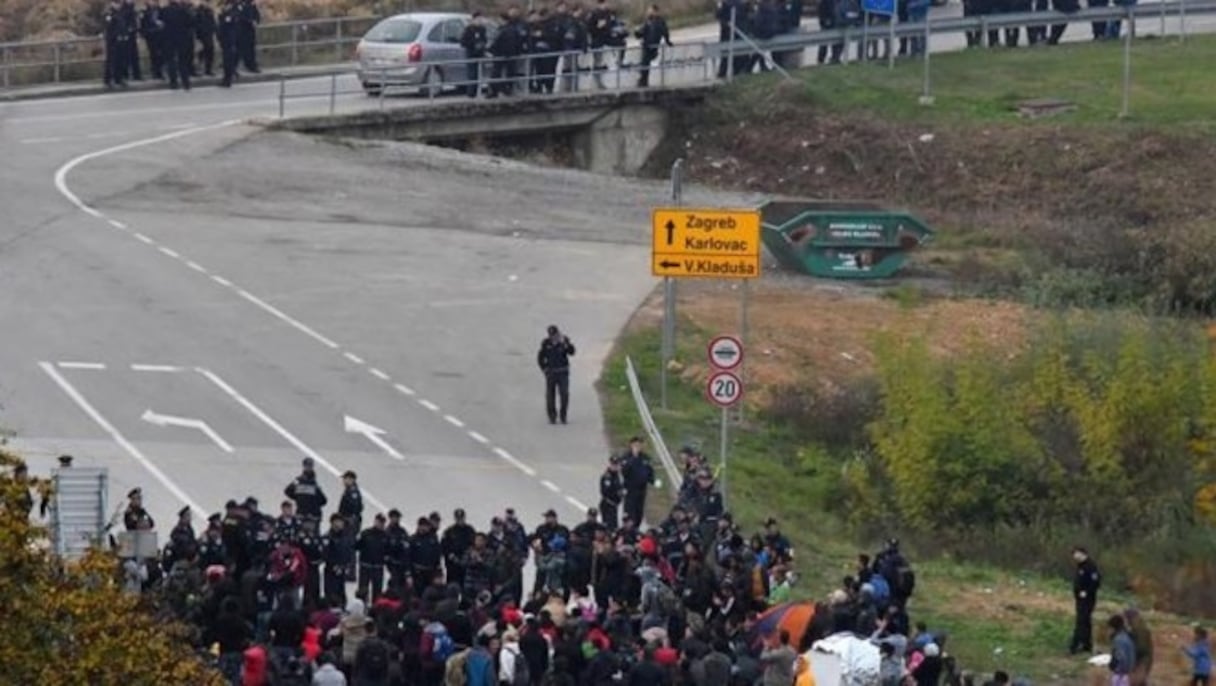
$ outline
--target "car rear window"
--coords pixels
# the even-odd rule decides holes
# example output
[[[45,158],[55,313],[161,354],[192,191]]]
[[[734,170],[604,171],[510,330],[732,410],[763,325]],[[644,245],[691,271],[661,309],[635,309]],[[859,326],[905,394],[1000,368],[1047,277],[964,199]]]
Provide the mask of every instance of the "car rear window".
[[[407,43],[415,41],[422,30],[422,23],[408,19],[390,18],[382,21],[369,30],[365,37],[367,41],[387,43]]]

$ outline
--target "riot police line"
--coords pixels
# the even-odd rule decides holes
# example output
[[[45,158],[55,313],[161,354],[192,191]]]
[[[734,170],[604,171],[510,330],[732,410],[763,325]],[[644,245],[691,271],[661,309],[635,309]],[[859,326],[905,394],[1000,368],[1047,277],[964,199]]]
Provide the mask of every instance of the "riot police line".
[[[256,0],[224,0],[217,14],[210,4],[211,0],[168,0],[162,5],[160,0],[147,0],[141,9],[136,8],[134,0],[109,0],[102,15],[105,56],[103,80],[107,88],[124,87],[131,81],[143,81],[144,75],[140,46],[142,38],[150,78],[167,81],[170,88],[190,90],[192,77],[199,76],[199,65],[203,75],[213,76],[216,43],[218,39],[222,75],[221,86],[230,86],[237,75],[238,63],[249,73],[259,73],[256,55],[256,31],[261,19]]]

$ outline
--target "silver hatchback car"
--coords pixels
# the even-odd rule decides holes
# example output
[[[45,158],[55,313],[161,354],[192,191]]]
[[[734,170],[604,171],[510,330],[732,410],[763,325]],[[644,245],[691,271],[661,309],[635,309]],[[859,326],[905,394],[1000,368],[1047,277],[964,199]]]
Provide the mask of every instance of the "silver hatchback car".
[[[423,95],[439,95],[447,84],[464,82],[466,73],[465,65],[459,62],[465,56],[459,40],[471,17],[461,13],[407,13],[393,16],[380,21],[365,34],[356,48],[357,75],[367,95],[377,96],[387,87],[417,87]]]

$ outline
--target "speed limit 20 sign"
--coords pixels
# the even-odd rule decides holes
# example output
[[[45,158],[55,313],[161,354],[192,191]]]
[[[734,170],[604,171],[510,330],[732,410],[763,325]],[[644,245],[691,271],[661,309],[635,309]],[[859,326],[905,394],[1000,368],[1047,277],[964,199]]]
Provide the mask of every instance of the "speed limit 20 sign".
[[[726,408],[734,405],[741,399],[743,392],[742,382],[736,374],[726,371],[717,371],[708,378],[706,392],[709,400],[720,407]]]

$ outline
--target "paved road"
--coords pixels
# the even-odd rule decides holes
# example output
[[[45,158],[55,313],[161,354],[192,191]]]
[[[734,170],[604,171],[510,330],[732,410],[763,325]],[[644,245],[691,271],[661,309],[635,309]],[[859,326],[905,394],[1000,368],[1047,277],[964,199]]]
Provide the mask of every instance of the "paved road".
[[[377,151],[381,178],[360,176],[361,151],[338,153],[289,136],[256,136],[237,120],[277,115],[278,84],[251,84],[231,90],[130,93],[0,104],[0,310],[10,324],[0,354],[0,425],[15,432],[37,471],[46,471],[60,452],[111,468],[113,506],[130,487],[143,486],[151,511],[165,529],[182,503],[210,513],[228,498],[254,494],[271,510],[305,454],[317,458],[325,487],[336,502],[338,472],[359,471],[371,511],[398,505],[410,515],[464,505],[479,524],[507,506],[517,506],[530,525],[549,506],[572,518],[591,498],[603,451],[602,429],[592,384],[616,332],[653,284],[645,260],[645,208],[664,201],[663,185],[619,182],[608,208],[593,201],[609,181],[571,172],[541,172],[483,161],[444,177],[464,162],[409,147]],[[555,320],[581,344],[574,381],[575,410],[569,427],[548,427],[538,404],[540,380],[532,358],[543,326]],[[293,81],[290,92],[316,95],[290,101],[289,114],[326,111],[329,79]],[[374,437],[344,431],[347,416],[385,430]],[[378,105],[354,93],[337,97],[337,110]],[[198,422],[192,426],[162,425],[143,420],[148,412]],[[713,33],[702,27],[675,36],[686,44]],[[934,48],[957,48],[959,38],[943,39]],[[393,98],[391,105],[423,104],[421,100]],[[394,176],[393,164],[413,175]]]

